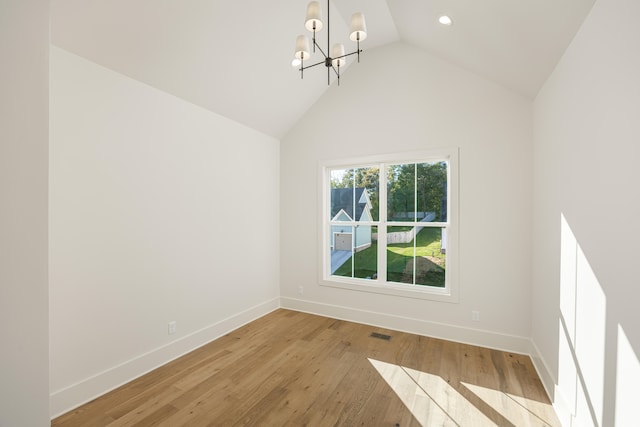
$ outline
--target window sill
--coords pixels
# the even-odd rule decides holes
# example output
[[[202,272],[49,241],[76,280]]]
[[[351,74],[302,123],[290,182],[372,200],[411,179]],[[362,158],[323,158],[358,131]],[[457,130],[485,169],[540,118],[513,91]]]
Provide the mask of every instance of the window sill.
[[[451,289],[443,288],[436,288],[427,286],[403,284],[381,283],[373,280],[369,281],[331,276],[331,279],[321,279],[319,283],[322,286],[351,290],[355,291],[382,294],[414,299],[419,299],[452,303],[458,303],[458,299],[457,295],[452,293]]]

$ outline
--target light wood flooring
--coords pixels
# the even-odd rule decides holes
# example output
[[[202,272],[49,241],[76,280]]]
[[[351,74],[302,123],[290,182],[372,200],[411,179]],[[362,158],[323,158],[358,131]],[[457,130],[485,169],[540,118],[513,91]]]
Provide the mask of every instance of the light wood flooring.
[[[508,353],[287,310],[279,309],[52,421],[52,426],[234,426],[238,425],[269,426],[539,426],[555,427],[560,425],[528,356]],[[390,335],[390,340],[372,337],[371,333]]]

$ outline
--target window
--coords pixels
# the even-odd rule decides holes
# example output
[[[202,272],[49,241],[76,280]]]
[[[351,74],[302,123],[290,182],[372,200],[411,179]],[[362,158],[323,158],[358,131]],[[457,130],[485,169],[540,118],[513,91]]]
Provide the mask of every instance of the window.
[[[321,285],[445,301],[457,301],[457,150],[438,150],[417,153],[335,161],[322,164],[322,237],[323,247],[321,260],[322,270]]]

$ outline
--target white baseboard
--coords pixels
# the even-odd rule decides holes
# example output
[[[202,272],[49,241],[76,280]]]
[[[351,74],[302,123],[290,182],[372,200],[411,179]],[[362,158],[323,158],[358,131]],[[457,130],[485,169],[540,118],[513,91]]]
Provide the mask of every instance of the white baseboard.
[[[338,319],[356,322],[389,329],[479,346],[520,354],[532,355],[532,343],[529,338],[483,330],[474,329],[394,315],[374,312],[347,307],[320,303],[292,298],[281,297],[281,307],[288,309],[320,315]]]
[[[557,416],[562,425],[567,427],[575,425],[574,420],[575,420],[573,414],[574,412],[570,407],[561,390],[557,387],[555,387],[555,397],[553,401],[553,406]]]
[[[50,393],[50,413],[52,419],[100,396],[181,356],[194,350],[246,324],[279,308],[279,297],[260,304],[194,332],[168,344],[136,357],[132,359],[63,389]]]
[[[552,372],[547,365],[538,348],[532,340],[532,352],[530,356],[547,394],[562,426],[568,426],[572,425],[572,411],[563,394],[556,384],[556,381]]]
[[[554,401],[555,393],[555,381],[550,369],[549,369],[536,344],[532,340],[532,350],[530,354],[533,364],[549,397],[552,402]]]

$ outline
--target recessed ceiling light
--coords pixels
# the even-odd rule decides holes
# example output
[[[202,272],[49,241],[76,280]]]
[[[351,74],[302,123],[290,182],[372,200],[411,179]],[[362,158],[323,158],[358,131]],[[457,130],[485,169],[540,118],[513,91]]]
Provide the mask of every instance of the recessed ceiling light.
[[[291,63],[292,68],[293,67],[296,67],[300,65],[301,64],[301,60],[300,60],[296,58],[294,58]]]
[[[452,25],[453,21],[452,20],[449,16],[445,15],[443,15],[439,17],[438,20],[440,24],[448,26]]]

